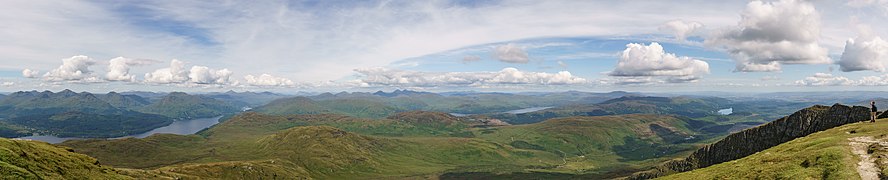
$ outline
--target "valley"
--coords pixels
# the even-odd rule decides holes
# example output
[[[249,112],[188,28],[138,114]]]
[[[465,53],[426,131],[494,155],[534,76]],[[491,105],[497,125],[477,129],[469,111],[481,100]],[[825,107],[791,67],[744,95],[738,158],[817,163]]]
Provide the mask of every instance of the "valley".
[[[253,98],[257,93],[228,92],[227,101],[214,99],[208,95],[191,95],[180,93],[149,95],[127,95],[135,104],[118,101],[116,111],[137,110],[155,103],[176,103],[176,106],[158,105],[150,107],[173,107],[175,111],[149,111],[172,121],[163,127],[112,138],[37,136],[19,137],[33,140],[6,140],[11,142],[42,144],[94,159],[112,176],[126,177],[210,178],[246,177],[332,179],[389,179],[393,178],[486,179],[544,178],[549,179],[595,179],[657,177],[673,173],[659,173],[655,176],[642,175],[682,157],[694,156],[703,148],[719,143],[760,124],[775,123],[767,119],[776,116],[797,117],[784,110],[811,102],[753,100],[741,101],[710,97],[674,96],[648,96],[638,93],[585,93],[577,92],[543,93],[531,95],[513,94],[462,93],[454,95],[400,90],[394,92],[321,94],[305,96],[268,98],[267,103],[248,110],[219,107],[226,104],[258,105],[245,102],[231,102],[236,94],[246,94]],[[688,174],[716,167],[706,165]],[[24,127],[12,120],[10,128]],[[570,95],[577,95],[585,98],[565,98]],[[215,115],[210,118],[186,119]],[[44,144],[40,140],[58,144]],[[729,108],[732,113],[722,113]]]

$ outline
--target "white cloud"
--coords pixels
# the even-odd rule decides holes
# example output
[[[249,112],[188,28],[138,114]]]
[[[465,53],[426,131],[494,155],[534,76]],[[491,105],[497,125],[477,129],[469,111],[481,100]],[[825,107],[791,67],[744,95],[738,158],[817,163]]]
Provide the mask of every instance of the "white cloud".
[[[227,69],[216,70],[203,66],[193,66],[189,69],[186,69],[185,63],[179,60],[173,59],[170,64],[170,67],[166,68],[158,69],[150,73],[146,73],[144,82],[156,84],[176,84],[189,86],[208,85],[228,85],[237,84],[237,82],[232,82],[230,76],[234,73]]]
[[[156,70],[153,72],[145,74],[145,82],[152,83],[160,84],[164,84],[183,83],[189,81],[189,76],[188,78],[189,73],[187,69],[185,69],[185,63],[179,60],[173,59],[170,64],[170,68],[164,68]]]
[[[24,69],[22,72],[23,77],[28,78],[37,78],[39,75],[39,71],[28,69]]]
[[[247,75],[243,78],[247,81],[246,82],[247,85],[264,87],[272,87],[276,86],[283,87],[291,87],[295,86],[295,83],[291,80],[286,78],[278,77],[273,76],[268,74],[263,74],[257,77],[252,75]]]
[[[741,20],[737,26],[716,32],[705,40],[706,44],[725,48],[736,62],[736,67],[735,71],[750,72],[781,71],[781,64],[821,64],[830,63],[830,59],[827,55],[827,49],[822,47],[818,43],[820,36],[820,15],[811,3],[797,0],[783,0],[775,2],[752,1],[748,3],[745,10],[741,14]]]
[[[661,31],[672,33],[676,39],[680,41],[684,41],[688,37],[697,31],[703,28],[703,24],[698,22],[690,21],[674,20],[666,23],[657,28]]]
[[[855,39],[851,39],[847,40],[844,51],[842,54],[841,59],[838,63],[840,66],[840,70],[844,72],[870,70],[880,72],[885,72],[885,67],[888,62],[888,43],[879,37],[870,37],[862,36]]]
[[[62,65],[55,69],[51,70],[43,75],[44,80],[51,81],[61,81],[84,82],[95,82],[100,81],[93,72],[88,68],[96,63],[95,61],[88,57],[83,55],[78,55],[70,58],[64,59],[62,61]]]
[[[193,66],[189,72],[189,76],[190,82],[198,84],[228,84],[230,81],[230,77],[232,73],[230,70],[226,69],[216,70],[203,66]]]
[[[615,69],[607,74],[611,76],[624,77],[633,77],[631,78],[620,78],[631,82],[630,83],[640,82],[640,79],[634,77],[652,77],[665,78],[667,82],[692,82],[698,80],[700,76],[709,73],[709,64],[703,61],[683,56],[679,57],[674,54],[665,52],[662,46],[654,42],[647,46],[641,44],[631,43],[626,45],[626,49],[622,53]]]
[[[521,47],[519,47],[513,43],[509,43],[509,44],[497,46],[494,52],[494,57],[499,60],[503,62],[510,63],[528,63],[529,59],[528,53]]]
[[[795,84],[799,85],[812,86],[829,86],[848,85],[852,85],[856,83],[854,81],[842,76],[835,76],[831,74],[827,73],[816,73],[812,76],[807,77],[804,79],[795,81]]]
[[[794,83],[797,85],[812,86],[888,86],[888,74],[884,74],[877,76],[868,76],[862,77],[858,80],[852,80],[846,77],[842,76],[837,76],[827,73],[815,73],[815,75],[807,77],[802,80],[798,80]]]
[[[425,72],[398,70],[379,68],[366,68],[354,70],[362,76],[358,79],[358,83],[364,86],[395,86],[420,87],[470,86],[503,85],[515,84],[534,85],[557,85],[578,84],[587,83],[587,80],[573,75],[567,71],[561,71],[557,73],[529,72],[524,72],[514,68],[505,68],[500,71],[494,72]]]
[[[882,74],[884,75],[876,76],[866,76],[861,78],[857,83],[857,85],[864,86],[884,86],[888,85],[888,74]]]
[[[429,1],[350,3],[320,2],[310,6],[285,1],[262,3],[234,1],[224,3],[204,2],[175,2],[155,1],[143,3],[103,3],[84,1],[52,2],[43,1],[7,2],[0,14],[0,22],[12,28],[0,37],[12,43],[0,45],[0,53],[16,61],[0,62],[0,66],[9,66],[17,68],[48,69],[45,57],[58,57],[73,50],[90,53],[93,58],[109,59],[117,56],[144,57],[155,59],[187,59],[196,64],[217,64],[239,73],[255,74],[281,72],[294,72],[286,75],[293,80],[306,81],[339,79],[350,74],[356,68],[386,66],[395,61],[468,46],[540,37],[613,36],[651,33],[663,22],[673,19],[692,19],[710,25],[723,25],[724,20],[735,17],[722,13],[737,8],[722,2],[698,2],[694,8],[671,2],[593,1],[553,1],[469,3],[442,1]],[[659,10],[663,7],[674,10],[666,17]],[[133,67],[131,74],[147,73]],[[211,43],[199,42],[204,37]],[[175,31],[163,27],[176,26]],[[251,59],[250,63],[242,63],[244,59]],[[629,16],[626,9],[634,9]]]
[[[135,82],[136,78],[134,74],[130,74],[130,67],[135,66],[149,65],[159,62],[154,60],[137,59],[133,59],[122,57],[117,57],[110,60],[109,61],[108,71],[105,76],[105,79],[109,81],[124,81]]]

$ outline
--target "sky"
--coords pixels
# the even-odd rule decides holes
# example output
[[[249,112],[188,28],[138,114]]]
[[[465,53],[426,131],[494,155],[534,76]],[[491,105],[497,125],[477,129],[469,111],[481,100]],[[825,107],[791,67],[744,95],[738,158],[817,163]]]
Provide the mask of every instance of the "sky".
[[[757,1],[540,1],[506,0],[480,1],[453,0],[404,1],[173,1],[73,1],[12,0],[0,7],[0,48],[0,92],[71,89],[77,91],[103,92],[112,91],[183,91],[187,92],[240,91],[308,92],[369,91],[403,89],[430,91],[610,91],[671,92],[716,91],[740,92],[888,90],[888,42],[881,38],[888,36],[888,0],[812,1],[789,0]]]

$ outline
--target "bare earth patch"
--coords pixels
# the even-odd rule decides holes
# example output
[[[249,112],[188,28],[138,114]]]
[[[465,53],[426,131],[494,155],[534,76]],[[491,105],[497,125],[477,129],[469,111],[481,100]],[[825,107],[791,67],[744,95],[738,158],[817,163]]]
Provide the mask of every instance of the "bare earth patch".
[[[877,140],[872,137],[867,136],[855,137],[849,138],[849,144],[852,149],[852,153],[859,156],[860,160],[857,164],[857,170],[862,180],[875,180],[880,179],[880,168],[877,166],[876,161],[878,158],[873,156],[872,152],[868,152],[869,146],[873,144],[878,144],[883,147],[888,146],[888,142]]]

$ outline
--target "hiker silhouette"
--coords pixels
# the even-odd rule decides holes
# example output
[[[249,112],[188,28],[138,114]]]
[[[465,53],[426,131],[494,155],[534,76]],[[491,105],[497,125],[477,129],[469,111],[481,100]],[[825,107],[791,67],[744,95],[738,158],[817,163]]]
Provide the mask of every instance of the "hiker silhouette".
[[[874,101],[875,100],[871,101],[871,121],[869,122],[875,122],[877,114],[878,111],[876,106],[875,105],[876,102]]]

